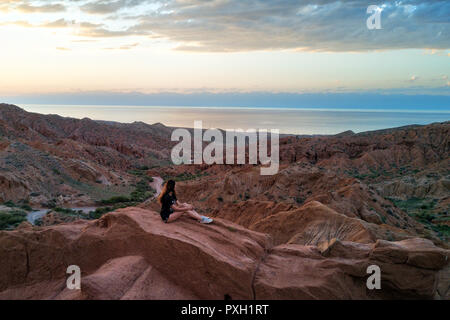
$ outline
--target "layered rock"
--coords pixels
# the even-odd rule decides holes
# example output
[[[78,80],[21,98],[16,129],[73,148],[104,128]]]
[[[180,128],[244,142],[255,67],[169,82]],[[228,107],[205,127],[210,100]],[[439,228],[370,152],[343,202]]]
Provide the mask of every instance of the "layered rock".
[[[0,201],[16,201],[26,200],[35,206],[41,206],[62,196],[65,200],[56,202],[60,206],[70,206],[94,203],[100,195],[112,196],[123,192],[133,179],[127,172],[137,167],[156,165],[168,159],[171,145],[170,136],[171,129],[158,124],[154,126],[141,123],[127,124],[61,117],[57,115],[45,115],[27,112],[16,106],[0,103]]]
[[[166,299],[222,299],[226,296],[235,299],[268,299],[433,298],[440,297],[449,279],[440,274],[448,264],[449,251],[438,248],[428,240],[415,238],[397,242],[379,241],[369,243],[337,240],[322,242],[317,245],[303,245],[296,243],[277,245],[270,235],[249,230],[236,224],[218,218],[213,225],[203,225],[184,217],[175,223],[164,224],[157,213],[139,208],[126,208],[106,215],[96,221],[80,221],[48,227],[21,228],[14,231],[4,231],[0,233],[0,299]],[[66,270],[69,265],[78,265],[82,270],[81,290],[70,290],[66,288]],[[382,289],[373,291],[366,289],[367,267],[371,264],[380,265]]]
[[[58,278],[64,286],[66,266],[73,264],[81,268],[86,284],[76,298],[135,298],[146,297],[163,298],[168,296],[152,296],[163,289],[156,284],[170,283],[173,288],[186,288],[190,292],[182,295],[183,290],[179,289],[180,296],[216,299],[223,299],[226,294],[236,298],[251,299],[253,275],[260,258],[268,246],[269,236],[252,232],[237,225],[218,220],[215,225],[206,227],[188,219],[183,219],[173,224],[164,224],[157,213],[137,208],[128,208],[111,213],[96,221],[83,221],[31,230],[23,229],[11,232],[2,232],[0,236],[0,254],[2,258],[0,282],[1,298],[25,296],[29,286],[38,286],[38,283],[44,283],[39,298],[57,298],[66,296],[67,292],[54,291],[52,286],[47,290],[49,282]],[[155,293],[152,287],[142,288],[147,283],[155,283]],[[108,297],[102,288],[112,293]],[[118,284],[121,288],[107,288]],[[122,279],[117,283],[111,279]]]
[[[380,299],[385,298],[394,299],[402,298],[406,299],[430,297],[448,299],[448,296],[441,296],[437,289],[440,278],[439,271],[448,264],[449,252],[437,248],[428,240],[416,238],[397,242],[391,242],[380,240],[373,244],[366,244],[344,241],[333,241],[330,247],[322,248],[322,252],[318,247],[310,246],[284,245],[274,248],[259,267],[254,286],[257,299]],[[381,271],[381,290],[367,290],[366,281],[368,276],[367,269],[371,264],[379,267]],[[441,286],[449,286],[448,280],[444,280]]]

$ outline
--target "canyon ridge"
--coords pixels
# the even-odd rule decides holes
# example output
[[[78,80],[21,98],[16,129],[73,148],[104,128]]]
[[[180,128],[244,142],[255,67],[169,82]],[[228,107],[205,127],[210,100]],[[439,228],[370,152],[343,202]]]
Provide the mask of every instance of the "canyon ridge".
[[[334,136],[305,136],[283,135],[280,140],[280,171],[273,176],[261,176],[259,165],[171,165],[170,157],[172,128],[159,124],[150,125],[140,122],[127,124],[29,113],[16,106],[0,103],[0,203],[0,299],[396,299],[450,299],[449,237],[450,233],[450,147],[449,122],[418,125],[359,133],[348,131]],[[214,217],[215,223],[206,226],[184,217],[175,223],[164,224],[159,216],[159,206],[155,199],[162,180],[176,179],[178,199],[193,204],[199,213]],[[66,289],[66,270],[69,265],[78,265],[82,272],[82,290]],[[381,290],[370,290],[366,288],[367,269],[372,264],[381,268]],[[31,225],[27,216],[36,209],[49,211]],[[77,207],[93,207],[91,212],[76,211]]]

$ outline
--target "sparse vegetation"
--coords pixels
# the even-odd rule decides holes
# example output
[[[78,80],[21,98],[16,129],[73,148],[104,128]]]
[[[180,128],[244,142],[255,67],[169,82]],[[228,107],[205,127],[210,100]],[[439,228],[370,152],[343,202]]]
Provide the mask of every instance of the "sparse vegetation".
[[[57,207],[52,210],[59,213],[62,213],[68,215],[75,215],[77,216],[81,214],[84,214],[82,210],[75,210],[68,208],[63,208]]]
[[[408,166],[397,168],[397,166],[392,166],[391,170],[388,171],[387,169],[382,167],[380,168],[370,168],[365,172],[359,172],[359,170],[355,168],[349,170],[345,170],[345,173],[350,176],[363,181],[379,181],[380,179],[389,178],[399,177],[403,176],[407,174],[416,174],[421,171],[418,169],[412,169]]]
[[[96,219],[100,218],[104,214],[113,211],[117,209],[135,205],[140,203],[144,201],[153,196],[155,191],[150,187],[149,183],[153,181],[153,178],[146,176],[142,176],[138,175],[142,178],[134,185],[134,189],[129,196],[121,195],[98,201],[99,204],[106,207],[101,207],[89,213],[89,219]]]
[[[135,188],[130,194],[129,196],[119,195],[121,196],[114,196],[108,199],[100,200],[98,204],[105,205],[111,205],[123,203],[130,205],[136,204],[146,200],[154,194],[154,190],[150,187],[149,183],[153,181],[152,177],[144,176],[134,185]]]
[[[6,201],[4,204],[5,206],[10,207],[16,207],[16,204],[13,202],[9,200],[10,201]]]
[[[0,230],[10,230],[15,229],[18,225],[27,220],[27,216],[28,212],[34,210],[30,206],[26,200],[20,200],[18,204],[10,200],[3,203],[3,209],[0,209]]]
[[[128,206],[128,204],[122,204],[124,203],[120,204],[117,204],[113,206],[102,207],[98,208],[97,207],[95,211],[88,212],[90,213],[88,215],[89,219],[98,219],[103,215],[109,212],[111,212],[118,209],[123,208]]]
[[[163,175],[162,179],[163,178],[166,181],[170,179],[172,179],[179,182],[180,181],[185,181],[194,180],[208,175],[208,173],[206,172],[199,172],[194,174],[187,172],[183,172],[172,178],[167,175]]]
[[[419,198],[413,197],[406,200],[391,198],[390,199],[396,207],[400,208],[417,221],[423,224],[427,228],[431,230],[435,231],[439,238],[445,241],[450,238],[450,226],[441,223],[447,221],[445,220],[449,218],[446,213],[442,213],[436,212],[435,208],[438,201],[437,199],[433,199]]]
[[[125,196],[115,196],[108,199],[98,201],[102,205],[109,205],[113,204],[122,203],[131,202],[131,200],[129,197]]]
[[[30,205],[25,203],[25,204],[20,205],[20,208],[26,211],[31,211],[33,210]]]
[[[21,209],[25,211],[31,211],[33,210],[30,205],[29,206],[28,200],[20,200],[19,203],[14,203],[14,202],[10,200],[5,202],[4,201],[3,205],[9,208],[14,208]]]
[[[27,213],[26,211],[22,209],[15,208],[7,211],[0,211],[0,230],[10,230],[15,228],[21,223],[26,220]]]
[[[138,169],[131,169],[133,170],[129,170],[128,173],[132,175],[139,176],[139,177],[141,176],[145,176],[146,174],[146,172],[142,170]]]

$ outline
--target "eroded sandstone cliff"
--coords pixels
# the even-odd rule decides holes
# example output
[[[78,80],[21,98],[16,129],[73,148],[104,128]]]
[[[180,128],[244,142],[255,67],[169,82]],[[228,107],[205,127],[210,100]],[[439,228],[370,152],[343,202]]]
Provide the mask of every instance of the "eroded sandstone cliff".
[[[175,223],[165,225],[156,212],[132,207],[110,213],[95,221],[83,221],[47,227],[30,227],[0,232],[0,299],[222,299],[226,296],[236,299],[371,299],[396,298],[448,298],[448,251],[434,246],[430,240],[414,238],[396,242],[384,241],[368,242],[342,241],[334,239],[313,244],[306,244],[278,241],[268,234],[252,231],[223,219],[216,219],[214,224],[205,226],[185,217]],[[78,265],[82,271],[81,290],[70,290],[66,288],[66,270],[69,265]],[[367,290],[367,267],[373,263],[381,267],[382,290]]]

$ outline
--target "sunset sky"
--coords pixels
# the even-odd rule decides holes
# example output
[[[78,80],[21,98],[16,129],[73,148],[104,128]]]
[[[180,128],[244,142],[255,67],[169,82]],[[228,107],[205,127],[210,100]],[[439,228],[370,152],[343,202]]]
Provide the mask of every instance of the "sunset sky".
[[[184,0],[162,1],[130,0],[51,0],[43,1],[1,0],[0,5],[0,37],[2,44],[0,51],[0,97],[77,96],[111,93],[130,94],[130,104],[133,94],[188,93],[240,93],[245,92],[274,93],[359,93],[440,95],[447,103],[450,92],[450,1],[413,0],[376,2],[361,0],[339,1],[329,0],[307,1],[221,0]],[[382,30],[370,30],[366,27],[367,7],[371,4],[376,4],[383,8],[381,16]]]

